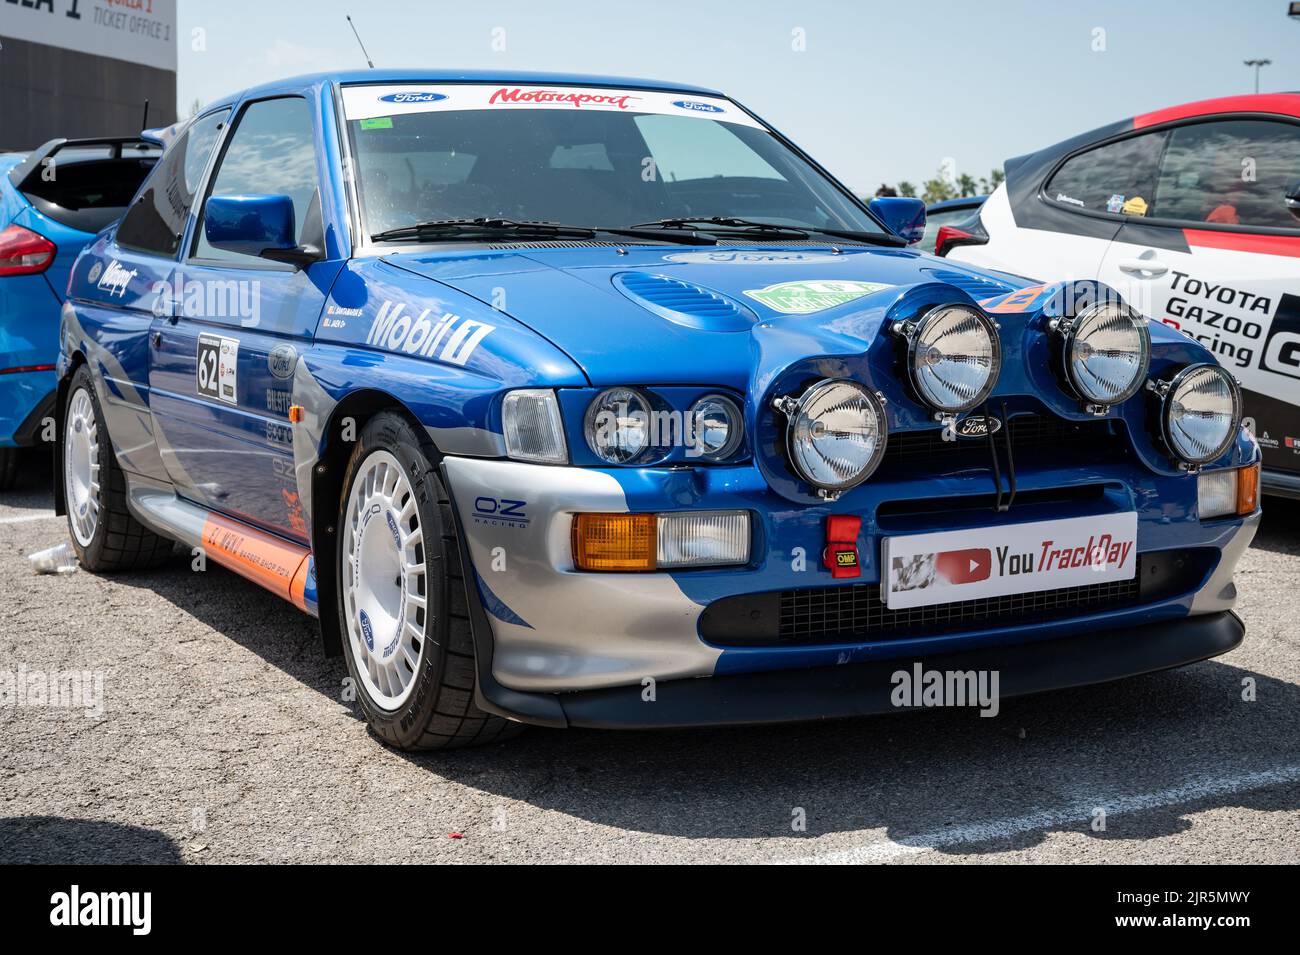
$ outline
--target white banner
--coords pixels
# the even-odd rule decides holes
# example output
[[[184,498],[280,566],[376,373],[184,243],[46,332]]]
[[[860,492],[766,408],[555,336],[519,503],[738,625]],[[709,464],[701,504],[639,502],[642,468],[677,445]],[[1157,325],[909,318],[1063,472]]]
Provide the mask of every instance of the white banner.
[[[13,38],[125,61],[175,72],[177,68],[176,0],[0,0],[0,37]]]
[[[889,538],[882,540],[882,600],[892,610],[1131,579],[1136,575],[1137,513],[1123,513]]]
[[[575,86],[545,86],[506,84],[442,84],[348,85],[342,89],[345,114],[348,120],[372,119],[402,114],[465,110],[528,109],[588,110],[689,116],[760,128],[759,123],[733,103],[723,98],[684,93]]]

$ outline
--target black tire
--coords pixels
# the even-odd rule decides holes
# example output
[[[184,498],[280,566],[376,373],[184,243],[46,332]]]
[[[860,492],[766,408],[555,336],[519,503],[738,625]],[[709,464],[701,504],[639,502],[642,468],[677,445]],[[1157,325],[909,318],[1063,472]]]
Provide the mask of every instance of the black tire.
[[[172,541],[157,535],[138,522],[129,512],[126,501],[127,490],[124,476],[117,464],[102,411],[88,366],[82,365],[75,373],[69,386],[63,426],[68,427],[68,412],[80,390],[88,394],[94,414],[98,436],[99,488],[97,498],[99,509],[97,523],[88,543],[82,544],[72,526],[74,502],[67,499],[69,535],[81,566],[91,572],[118,572],[145,569],[159,565],[170,557],[173,547]],[[64,453],[64,472],[57,475],[56,480],[65,482],[70,463]]]
[[[517,736],[524,726],[481,710],[473,703],[477,677],[466,593],[451,503],[435,466],[440,457],[425,435],[396,412],[380,412],[365,424],[348,463],[339,504],[335,564],[338,584],[336,610],[344,643],[344,656],[364,715],[373,733],[389,745],[404,750],[438,750],[486,744]],[[424,542],[425,612],[423,650],[413,677],[415,687],[399,709],[385,709],[376,703],[359,674],[345,604],[348,581],[344,543],[348,504],[356,477],[367,457],[381,449],[396,457],[412,489]]]
[[[16,481],[19,461],[22,449],[15,447],[0,448],[0,492],[11,490]]]

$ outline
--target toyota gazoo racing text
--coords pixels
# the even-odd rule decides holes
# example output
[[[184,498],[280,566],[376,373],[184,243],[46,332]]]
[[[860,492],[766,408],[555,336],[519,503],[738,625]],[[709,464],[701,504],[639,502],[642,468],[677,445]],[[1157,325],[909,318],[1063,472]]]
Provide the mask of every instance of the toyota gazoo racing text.
[[[913,251],[925,225],[918,200],[887,197],[865,206],[786,139],[736,102],[709,90],[611,78],[369,71],[286,80],[207,107],[173,141],[120,224],[103,232],[76,262],[61,327],[59,494],[82,565],[99,572],[147,566],[182,541],[319,618],[325,652],[342,652],[373,732],[403,749],[493,741],[516,726],[660,727],[839,717],[930,703],[895,694],[897,672],[994,672],[1002,696],[1118,678],[1214,657],[1242,641],[1232,569],[1257,528],[1258,447],[1242,427],[1238,385],[1201,343],[1147,320],[1098,281],[1031,284]]]

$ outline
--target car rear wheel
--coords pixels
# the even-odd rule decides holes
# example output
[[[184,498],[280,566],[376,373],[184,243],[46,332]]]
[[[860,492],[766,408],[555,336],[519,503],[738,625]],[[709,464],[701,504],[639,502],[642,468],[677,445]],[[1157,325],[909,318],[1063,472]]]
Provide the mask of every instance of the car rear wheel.
[[[172,551],[172,542],[153,533],[138,522],[127,510],[125,480],[115,460],[89,369],[83,365],[73,376],[65,409],[63,443],[63,480],[69,532],[80,564],[88,570],[96,572],[127,571],[155,566],[169,557]]]
[[[474,704],[475,659],[454,523],[449,498],[435,468],[436,451],[401,415],[384,411],[367,422],[352,453],[345,478],[338,523],[338,607],[347,663],[365,718],[376,735],[393,746],[408,750],[452,748],[495,741],[515,734],[523,727],[481,710]]]

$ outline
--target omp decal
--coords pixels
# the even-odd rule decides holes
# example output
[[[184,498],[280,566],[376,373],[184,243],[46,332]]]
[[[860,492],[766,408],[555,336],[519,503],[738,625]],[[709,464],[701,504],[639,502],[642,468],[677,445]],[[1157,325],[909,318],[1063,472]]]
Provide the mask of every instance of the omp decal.
[[[1295,257],[1300,257],[1300,237],[1264,235],[1217,231],[1185,229],[1183,231],[1189,246],[1261,254]]]
[[[308,549],[211,512],[206,515],[201,534],[201,543],[208,556],[240,575],[305,609],[305,605],[295,598],[295,579],[304,568],[309,556]]]
[[[1004,295],[982,300],[980,304],[985,311],[991,313],[1018,313],[1030,310],[1033,305],[1049,286],[1037,285],[1018,290]]]
[[[397,352],[431,358],[442,347],[438,360],[462,366],[466,364],[477,347],[496,327],[473,319],[464,319],[448,311],[435,321],[429,319],[432,309],[426,309],[417,316],[405,312],[406,305],[386,300],[381,306],[365,340],[366,344]]]
[[[199,395],[234,404],[238,404],[237,379],[237,369],[239,344],[237,340],[209,334],[200,334],[197,342],[196,363],[196,390]]]
[[[475,576],[485,610],[493,616],[504,622],[529,629],[535,629],[496,596],[481,576],[475,570]]]
[[[809,280],[779,283],[755,290],[744,290],[744,294],[776,311],[788,314],[806,314],[831,308],[893,286],[888,284],[845,280]]]
[[[138,275],[138,269],[126,270],[115,258],[110,263],[99,279],[96,287],[110,296],[123,297],[132,278]],[[93,277],[89,280],[94,281]]]

